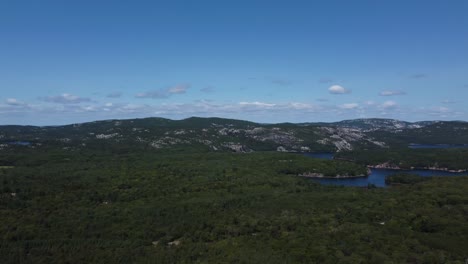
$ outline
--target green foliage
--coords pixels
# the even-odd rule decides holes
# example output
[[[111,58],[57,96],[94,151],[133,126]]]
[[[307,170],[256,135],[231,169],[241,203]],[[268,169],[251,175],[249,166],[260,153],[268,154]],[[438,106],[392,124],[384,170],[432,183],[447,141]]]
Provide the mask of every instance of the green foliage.
[[[425,181],[431,179],[428,177],[423,177],[419,175],[415,174],[405,173],[398,173],[386,176],[385,181],[385,183],[389,185],[408,184],[413,184]]]
[[[434,178],[420,183],[393,188],[350,188],[320,185],[309,179],[295,176],[297,172],[312,170],[330,175],[353,171],[358,174],[363,168],[352,163],[314,160],[296,154],[274,153],[250,153],[244,154],[176,151],[169,153],[146,150],[127,150],[122,147],[118,153],[108,149],[68,150],[50,148],[46,151],[26,148],[15,153],[3,152],[0,157],[0,163],[15,167],[0,170],[0,263],[260,263],[428,263],[443,262],[462,263],[467,257],[468,235],[468,177]]]
[[[388,119],[363,119],[349,120],[333,123],[314,123],[294,124],[290,123],[272,124],[262,124],[239,120],[216,118],[204,118],[192,117],[181,120],[172,120],[161,118],[151,118],[120,120],[108,120],[54,127],[14,126],[0,126],[0,148],[7,148],[12,151],[30,148],[39,148],[45,151],[51,148],[60,148],[80,150],[92,148],[99,151],[112,149],[113,153],[138,149],[157,149],[201,152],[212,151],[275,151],[279,146],[291,151],[333,152],[338,150],[337,143],[356,150],[381,150],[383,144],[392,148],[407,148],[409,143],[430,144],[468,144],[468,122],[423,122],[411,123]]]

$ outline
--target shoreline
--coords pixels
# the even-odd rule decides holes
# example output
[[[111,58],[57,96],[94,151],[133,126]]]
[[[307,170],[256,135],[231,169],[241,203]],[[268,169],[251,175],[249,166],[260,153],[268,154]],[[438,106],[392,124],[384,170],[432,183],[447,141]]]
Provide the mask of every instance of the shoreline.
[[[309,178],[326,179],[339,179],[358,178],[367,177],[369,176],[369,172],[367,175],[363,175],[365,174],[351,176],[345,175],[328,176],[318,173],[312,173],[308,172],[310,173],[305,173],[299,174],[296,176]]]
[[[367,168],[374,169],[385,169],[398,171],[399,170],[429,170],[442,171],[456,173],[468,172],[468,169],[451,170],[447,168],[429,167],[418,167],[402,168],[398,166],[394,165],[390,165],[385,163],[381,164],[373,165],[367,165]]]

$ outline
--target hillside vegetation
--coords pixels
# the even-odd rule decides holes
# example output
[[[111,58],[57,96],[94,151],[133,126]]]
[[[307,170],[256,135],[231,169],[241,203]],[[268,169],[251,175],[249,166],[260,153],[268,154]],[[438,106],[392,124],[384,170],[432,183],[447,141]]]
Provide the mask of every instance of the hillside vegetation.
[[[60,146],[64,148],[88,148],[116,143],[121,146],[141,148],[162,149],[171,149],[178,148],[199,151],[232,151],[239,152],[262,151],[296,151],[300,152],[341,151],[377,149],[386,149],[396,147],[407,147],[409,143],[432,144],[468,144],[468,123],[462,122],[423,122],[411,123],[388,119],[366,119],[350,120],[333,123],[313,123],[293,124],[289,123],[275,124],[260,124],[246,121],[216,118],[198,118],[194,117],[182,120],[172,120],[160,118],[152,118],[121,120],[110,120],[62,126],[48,127],[20,126],[0,126],[0,149],[11,147],[11,142],[28,142],[30,146],[36,148],[52,146]]]
[[[434,177],[422,179],[414,175],[397,174],[387,178],[390,188],[324,186],[304,176],[352,176],[367,175],[366,165],[388,162],[402,166],[444,166],[448,168],[467,168],[468,149],[409,149],[405,146],[425,132],[424,143],[439,143],[443,134],[458,144],[465,144],[464,122],[436,123],[432,122],[410,123],[384,119],[358,120],[327,124],[258,124],[244,121],[213,118],[191,118],[177,121],[159,118],[112,120],[56,127],[0,126],[0,263],[464,263],[468,257],[468,177]],[[336,157],[343,160],[322,160],[305,157],[301,152],[337,151]]]
[[[270,263],[350,263],[360,262],[383,263],[387,262],[400,263],[462,263],[467,257],[468,211],[468,177],[436,178],[411,185],[385,189],[353,188],[322,186],[309,179],[286,174],[282,170],[293,164],[327,170],[341,170],[335,161],[318,161],[295,154],[273,153],[163,153],[146,151],[116,154],[90,151],[70,152],[57,150],[46,153],[37,151],[23,154],[2,156],[14,163],[14,167],[0,169],[1,186],[0,213],[1,226],[0,263],[185,263],[189,262],[218,263],[222,262],[253,263],[265,262]]]

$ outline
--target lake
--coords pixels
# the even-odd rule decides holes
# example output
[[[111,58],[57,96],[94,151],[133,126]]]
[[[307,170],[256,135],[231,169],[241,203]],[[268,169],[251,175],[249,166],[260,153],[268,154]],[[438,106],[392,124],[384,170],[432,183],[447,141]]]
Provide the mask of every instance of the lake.
[[[453,172],[433,170],[401,170],[379,169],[371,169],[371,173],[369,176],[365,177],[341,179],[321,178],[312,178],[312,180],[320,182],[321,184],[330,185],[350,186],[361,187],[365,187],[369,185],[369,184],[373,184],[378,187],[387,187],[387,184],[385,182],[385,177],[392,174],[397,173],[406,173],[417,174],[423,177],[438,176],[468,176],[468,172]],[[305,153],[304,155],[308,157],[314,158],[327,159],[333,159],[333,153]]]
[[[25,141],[16,141],[12,142],[7,143],[11,145],[27,146],[31,145],[31,142]]]
[[[385,178],[386,176],[397,173],[406,173],[417,174],[423,177],[436,176],[464,176],[468,175],[468,172],[452,172],[432,170],[401,170],[379,169],[371,169],[371,174],[367,177],[354,178],[342,179],[312,179],[320,182],[321,184],[334,185],[350,186],[363,187],[373,184],[378,187],[386,187]]]
[[[468,144],[409,144],[408,147],[412,149],[441,149],[460,148],[468,148]]]
[[[332,160],[334,157],[334,153],[326,152],[320,152],[318,153],[304,153],[304,155],[309,157],[321,159]]]

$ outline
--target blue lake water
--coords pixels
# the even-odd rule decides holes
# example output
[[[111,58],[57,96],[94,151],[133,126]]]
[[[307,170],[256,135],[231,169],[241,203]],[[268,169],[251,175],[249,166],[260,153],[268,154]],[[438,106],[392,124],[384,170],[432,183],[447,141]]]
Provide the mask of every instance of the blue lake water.
[[[9,142],[10,145],[16,145],[23,146],[27,146],[31,145],[31,142],[25,141],[15,141],[13,142]]]
[[[319,153],[304,153],[304,155],[309,157],[321,159],[332,160],[334,156],[334,153],[326,152],[321,152]]]
[[[460,148],[468,148],[468,144],[411,144],[407,146],[412,149],[441,149]]]
[[[468,172],[452,172],[433,170],[401,170],[379,169],[371,169],[371,173],[368,177],[350,178],[344,179],[322,178],[324,179],[316,178],[312,178],[312,180],[320,182],[321,184],[330,185],[350,186],[361,187],[365,187],[369,185],[369,184],[373,184],[378,187],[387,187],[385,181],[385,177],[392,174],[399,173],[406,173],[417,174],[423,177],[438,176],[468,176]],[[312,158],[333,159],[333,153],[329,153],[326,155],[322,155],[319,153],[305,153],[304,155]]]
[[[318,181],[322,184],[331,185],[354,186],[359,187],[364,187],[373,184],[378,187],[386,187],[385,178],[386,176],[397,173],[406,173],[417,174],[423,177],[438,176],[468,176],[468,172],[452,172],[432,170],[400,170],[378,169],[371,169],[371,174],[367,177],[354,178],[342,179],[312,179]]]

